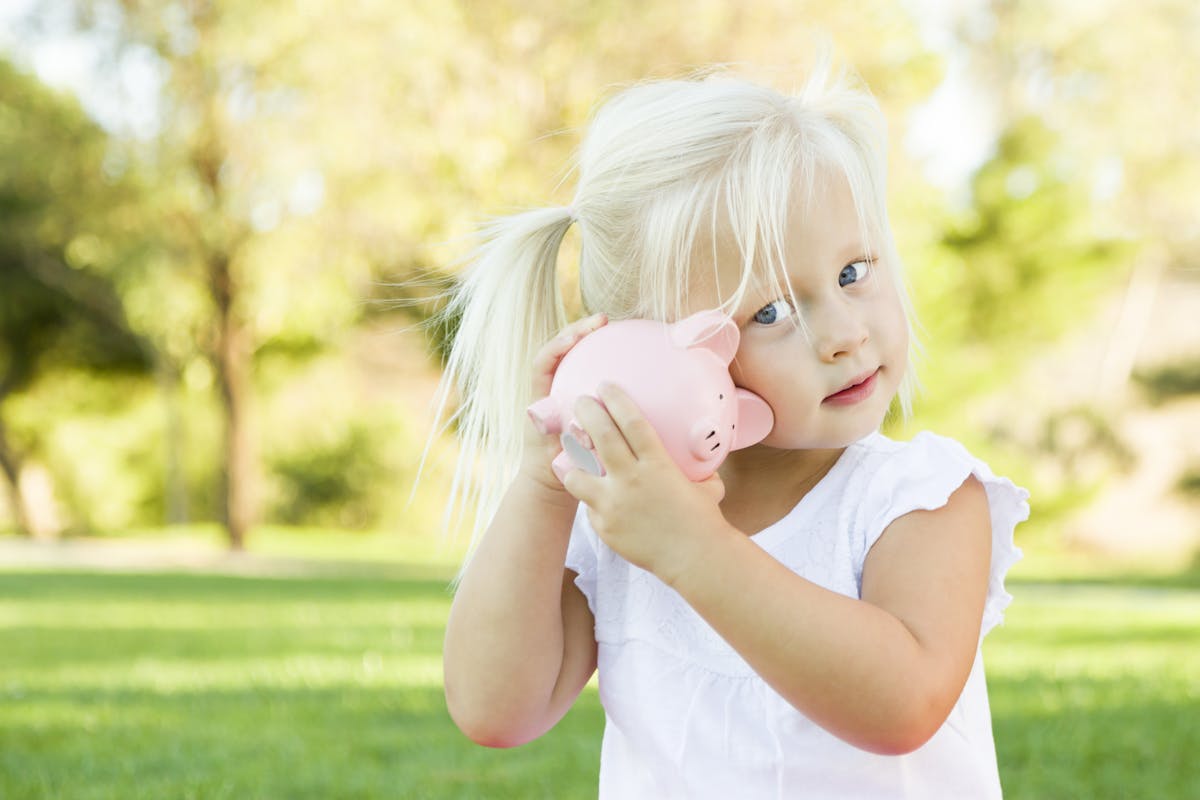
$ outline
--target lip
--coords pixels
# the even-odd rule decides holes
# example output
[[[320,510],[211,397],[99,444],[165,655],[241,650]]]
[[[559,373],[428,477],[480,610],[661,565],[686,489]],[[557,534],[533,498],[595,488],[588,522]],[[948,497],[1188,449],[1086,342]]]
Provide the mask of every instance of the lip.
[[[824,398],[823,403],[833,405],[850,405],[860,402],[872,394],[880,367],[872,371],[859,376],[838,391]]]

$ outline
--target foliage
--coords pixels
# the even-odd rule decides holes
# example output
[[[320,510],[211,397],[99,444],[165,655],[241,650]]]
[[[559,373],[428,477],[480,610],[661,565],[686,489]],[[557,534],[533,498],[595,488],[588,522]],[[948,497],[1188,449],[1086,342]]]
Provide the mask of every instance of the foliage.
[[[1177,489],[1184,494],[1193,497],[1200,497],[1200,466],[1192,466],[1187,469],[1179,479],[1177,483]]]
[[[69,19],[99,47],[109,76],[140,70],[158,85],[153,126],[112,129],[108,161],[139,188],[116,228],[93,233],[79,253],[129,253],[123,261],[107,260],[121,309],[158,358],[168,405],[176,402],[182,376],[186,395],[203,389],[237,399],[235,359],[265,360],[293,353],[295,372],[387,301],[387,288],[413,276],[447,284],[446,258],[480,215],[518,205],[566,200],[548,184],[576,142],[570,137],[544,137],[582,123],[596,98],[615,83],[750,53],[762,56],[762,41],[784,21],[795,26],[801,10],[749,16],[716,3],[706,4],[681,29],[659,8],[641,26],[615,37],[613,24],[635,9],[628,0],[583,7],[499,5],[471,12],[453,4],[310,3],[301,14],[284,3],[215,2],[202,4],[52,0],[33,19]],[[847,57],[870,79],[888,77],[890,103],[918,95],[934,80],[934,65],[916,46],[912,22],[891,4],[879,2],[872,19],[889,33],[890,48],[882,51],[846,34],[862,27],[860,14],[824,12],[826,27],[844,40]],[[191,475],[188,485],[164,483],[166,494],[214,497],[189,485],[227,473],[229,464],[192,471],[194,441],[168,424],[166,475]],[[275,485],[298,485],[295,455],[263,454],[286,469]],[[428,293],[402,299],[418,320],[433,310]],[[254,423],[258,413],[223,409],[226,425]],[[59,475],[67,502],[89,502]],[[217,511],[212,500],[187,506],[204,518]],[[780,43],[773,52],[791,62],[797,54]],[[110,78],[97,84],[115,96],[122,88]],[[233,437],[251,442],[261,436],[249,428]],[[56,154],[68,163],[78,150],[60,147]],[[274,378],[271,390],[286,391],[287,378]],[[123,468],[150,470],[157,458]],[[147,472],[140,483],[163,483]],[[227,458],[206,448],[203,457]]]
[[[1088,199],[1074,175],[1055,165],[1055,158],[1065,144],[1037,118],[1029,117],[1014,121],[1000,138],[995,155],[975,174],[972,183],[974,203],[959,219],[950,220],[941,240],[952,261],[939,310],[955,315],[939,323],[953,328],[962,342],[974,344],[993,342],[1017,343],[1042,342],[1069,329],[1075,319],[1086,316],[1100,289],[1112,284],[1112,273],[1127,264],[1130,249],[1093,231]],[[1072,314],[1050,313],[1069,298]]]
[[[113,165],[106,135],[82,112],[76,99],[49,90],[31,76],[0,59],[0,458],[15,525],[28,532],[55,533],[58,522],[34,523],[18,486],[27,460],[39,458],[46,445],[47,425],[12,426],[11,400],[56,369],[86,369],[107,374],[115,380],[148,371],[154,360],[153,348],[130,325],[116,287],[116,275],[129,251],[111,238],[120,227],[119,210],[136,201],[137,189]]]
[[[112,165],[106,135],[83,113],[74,97],[52,91],[7,61],[0,60],[0,259],[4,265],[0,273],[0,354],[6,392],[26,388],[43,370],[62,365],[90,365],[102,370],[141,370],[147,361],[143,345],[128,328],[110,282],[120,253],[114,253],[104,239],[112,232],[114,220],[102,210],[130,200],[131,188]]]
[[[1073,166],[1096,200],[1094,214],[1099,227],[1166,249],[1169,259],[1187,264],[1200,232],[1193,219],[1200,202],[1200,152],[1191,126],[1179,123],[1178,110],[1190,107],[1200,90],[1200,71],[1182,66],[1194,64],[1196,31],[1200,26],[1200,7],[1190,0],[1151,0],[1145,3],[1104,0],[1068,10],[1060,5],[988,0],[983,10],[988,22],[977,26],[978,36],[968,37],[979,76],[989,82],[1004,104],[1002,112],[1015,118],[1028,113],[1039,115],[1048,127],[1067,136],[1070,146],[1059,155],[1062,162]]]
[[[1176,398],[1200,394],[1200,358],[1193,360],[1166,364],[1135,372],[1134,378],[1146,393],[1153,404],[1160,404]]]
[[[563,168],[593,105],[626,83],[728,61],[786,88],[809,58],[815,30],[826,31],[840,57],[856,67],[879,98],[891,125],[891,215],[910,268],[930,359],[922,373],[927,390],[914,424],[958,432],[975,400],[997,390],[1033,354],[1086,318],[1097,297],[1119,283],[1147,243],[1159,243],[1177,260],[1190,251],[1196,182],[1193,133],[1169,116],[1196,95],[1196,72],[1173,68],[1189,56],[1196,11],[1187,0],[1155,0],[1146,11],[1109,1],[1071,9],[996,2],[959,14],[952,34],[1003,129],[995,151],[974,177],[966,208],[953,208],[904,155],[909,113],[955,64],[930,50],[928,33],[902,4],[734,4],[703,0],[682,17],[668,4],[634,2],[410,3],[157,2],[138,0],[48,0],[31,11],[30,41],[54,37],[53,22],[67,16],[102,51],[97,85],[111,104],[123,91],[119,76],[135,74],[158,86],[150,126],[97,128],[76,106],[16,69],[0,73],[2,167],[0,256],[34,240],[58,260],[122,327],[96,328],[96,316],[62,292],[52,304],[15,299],[31,285],[0,274],[0,318],[10,319],[0,351],[55,353],[43,377],[26,385],[14,438],[25,451],[45,456],[80,528],[214,518],[224,472],[220,297],[212,265],[226,266],[242,357],[258,396],[243,415],[267,473],[262,493],[270,520],[396,520],[385,500],[420,457],[419,436],[405,436],[403,455],[354,454],[353,410],[336,408],[337,432],[285,442],[278,416],[315,362],[330,357],[355,330],[384,318],[407,324],[427,319],[454,275],[477,219],[519,208],[568,202],[572,186]],[[121,370],[156,365],[156,382],[133,390],[137,409],[120,413],[122,436],[104,435],[103,404],[48,402],[57,390],[106,393],[83,381],[55,378],[90,362],[123,388]],[[112,477],[110,493],[81,476],[85,460]],[[433,357],[443,357],[454,322],[429,333]],[[561,265],[567,295],[578,244],[569,237]],[[287,418],[297,432],[322,425]],[[160,411],[142,393],[161,392]]]
[[[276,455],[271,462],[272,471],[282,488],[277,510],[272,517],[284,523],[334,526],[357,529],[376,527],[380,522],[380,508],[369,505],[383,494],[381,485],[387,473],[384,468],[380,432],[376,427],[362,422],[353,422],[331,441],[322,443],[309,440],[293,451]]]
[[[164,398],[155,384],[142,378],[95,374],[78,370],[60,369],[42,378],[34,387],[11,400],[7,411],[15,429],[42,431],[37,456],[56,477],[56,498],[70,520],[64,533],[75,535],[110,532],[167,518],[169,494],[167,483],[167,447],[169,416],[163,413]],[[188,508],[211,508],[215,451],[219,423],[209,398],[187,392],[176,399],[184,441],[189,443],[179,466],[187,494],[183,501]]]
[[[0,362],[3,366],[3,395],[25,388],[42,372],[58,365],[89,365],[104,371],[145,370],[149,358],[146,347],[129,326],[112,284],[124,253],[109,240],[118,223],[111,210],[136,200],[136,190],[113,165],[107,137],[97,124],[87,117],[73,97],[52,91],[8,62],[0,59],[0,329]]]
[[[918,315],[925,327],[927,348],[934,354],[924,372],[929,384],[938,388],[925,418],[935,418],[993,391],[1052,341],[1092,315],[1099,299],[1120,282],[1134,251],[1132,244],[1101,236],[1093,230],[1089,199],[1075,174],[1055,164],[1066,143],[1035,117],[1015,121],[1001,136],[995,154],[971,178],[973,205],[958,213],[948,213],[928,261],[916,266],[914,279]]]

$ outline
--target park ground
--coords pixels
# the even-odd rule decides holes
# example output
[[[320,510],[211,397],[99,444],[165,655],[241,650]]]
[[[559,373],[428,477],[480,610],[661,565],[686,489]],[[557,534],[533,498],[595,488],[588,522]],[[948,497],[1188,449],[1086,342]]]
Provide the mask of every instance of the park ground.
[[[154,545],[120,540],[47,544],[0,538],[0,796],[7,798],[575,798],[594,797],[603,715],[593,685],[554,731],[534,743],[505,752],[478,747],[460,735],[446,714],[441,691],[440,644],[450,599],[451,560],[399,545],[310,534],[301,544],[280,533],[264,537],[258,552],[231,555],[203,536],[156,537]],[[1200,577],[1192,570],[1130,574],[1113,564],[1070,564],[1060,554],[1016,568],[1009,585],[1016,598],[1005,621],[985,642],[995,732],[1006,798],[1186,798],[1200,782],[1195,720],[1200,714]],[[380,547],[390,547],[390,562],[370,557]]]

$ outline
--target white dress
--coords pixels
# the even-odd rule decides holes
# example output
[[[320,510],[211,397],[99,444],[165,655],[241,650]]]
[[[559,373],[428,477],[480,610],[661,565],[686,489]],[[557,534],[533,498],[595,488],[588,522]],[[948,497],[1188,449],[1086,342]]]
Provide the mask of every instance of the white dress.
[[[628,563],[600,541],[580,504],[565,563],[573,572],[595,618],[600,696],[606,716],[601,758],[599,797],[616,799],[727,798],[997,798],[1001,795],[982,660],[978,654],[963,692],[943,727],[923,747],[903,756],[879,756],[853,747],[820,728],[782,699],[680,596],[648,572]],[[923,432],[909,442],[896,442],[876,432],[848,447],[828,474],[784,517],[750,539],[799,575],[830,590],[858,599],[866,553],[895,518],[914,510],[939,508],[972,472],[985,486],[990,506],[993,545],[990,578],[980,637],[1001,621],[1012,596],[1004,589],[1004,574],[1022,555],[1012,542],[1015,525],[1028,517],[1027,492],[995,474],[954,440]]]

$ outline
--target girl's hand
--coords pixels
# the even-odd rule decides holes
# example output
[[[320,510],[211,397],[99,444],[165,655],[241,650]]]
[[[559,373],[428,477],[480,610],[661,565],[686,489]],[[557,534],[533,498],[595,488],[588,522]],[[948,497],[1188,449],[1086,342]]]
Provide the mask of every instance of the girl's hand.
[[[565,477],[564,484],[571,495],[589,506],[591,524],[603,541],[628,561],[654,573],[670,585],[692,558],[702,554],[710,537],[731,530],[719,507],[725,490],[718,473],[700,483],[689,480],[672,460],[655,431],[629,396],[616,386],[602,385],[599,392],[603,405],[590,397],[580,398],[575,409],[576,417],[591,439],[607,473],[600,477],[574,468]]]
[[[553,376],[561,360],[580,339],[607,323],[607,317],[603,312],[579,320],[565,327],[539,350],[533,361],[533,397],[535,401],[549,395]],[[526,414],[521,473],[535,480],[553,493],[565,494],[564,488],[550,467],[551,463],[561,449],[558,435],[540,433]]]

